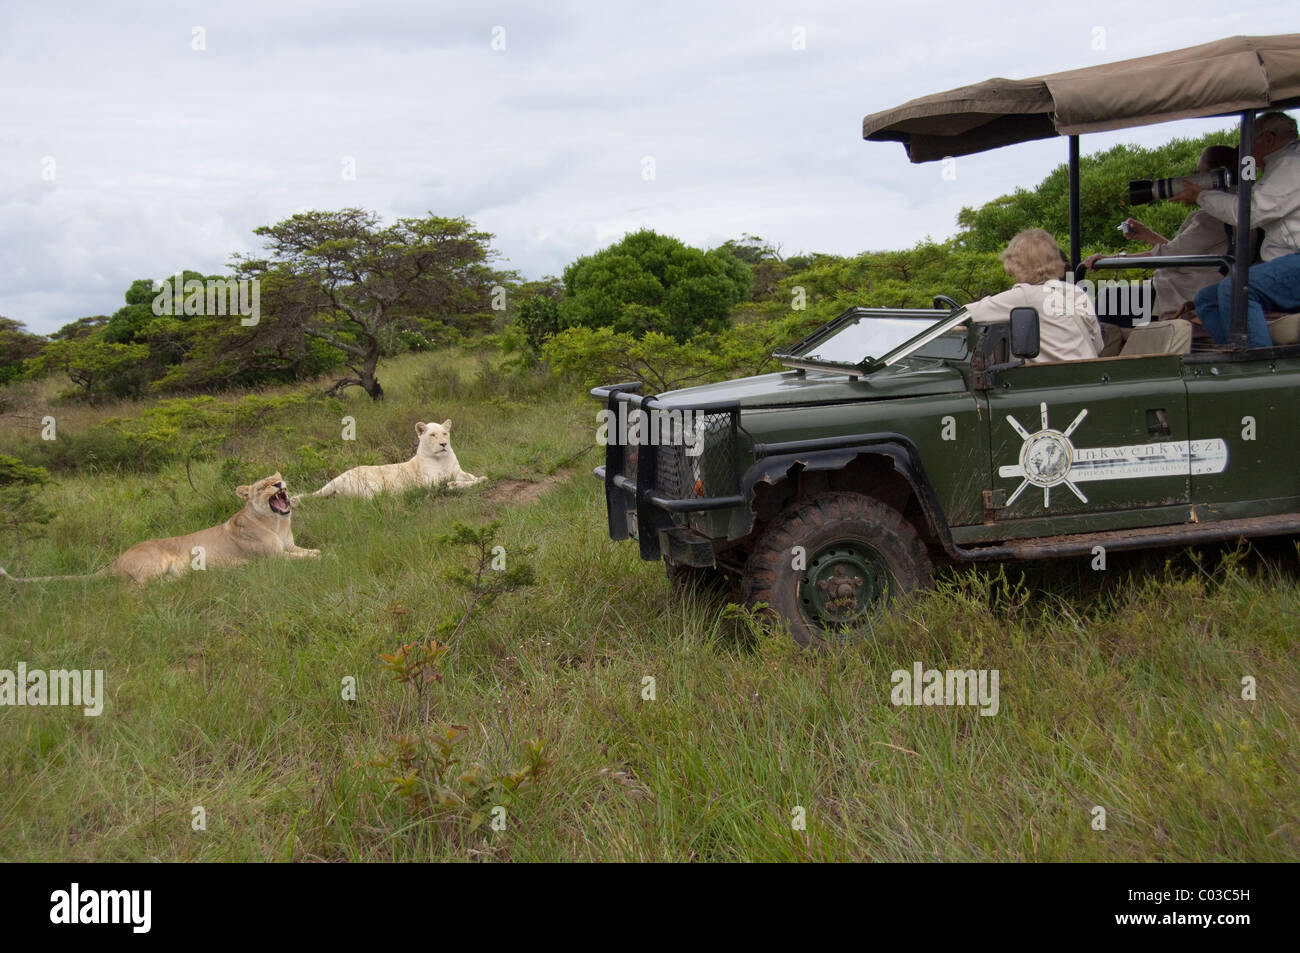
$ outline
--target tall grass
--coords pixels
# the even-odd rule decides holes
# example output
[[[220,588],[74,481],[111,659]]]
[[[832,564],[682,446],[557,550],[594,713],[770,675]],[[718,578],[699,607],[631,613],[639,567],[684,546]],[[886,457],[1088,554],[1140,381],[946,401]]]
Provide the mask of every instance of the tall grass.
[[[509,378],[469,353],[405,356],[384,373],[385,402],[345,394],[341,410],[357,420],[357,442],[347,446],[323,404],[290,409],[274,430],[243,434],[225,455],[148,473],[62,474],[49,492],[59,516],[27,550],[27,573],[90,572],[142,537],[189,531],[222,520],[238,507],[231,485],[281,469],[296,492],[324,477],[298,449],[314,441],[331,466],[370,454],[393,461],[411,453],[415,421],[453,419],[453,443],[464,467],[493,481],[468,490],[303,502],[293,517],[298,544],[323,550],[321,561],[270,560],[135,590],[113,579],[0,589],[0,668],[104,668],[109,700],[98,719],[68,709],[0,708],[0,858],[36,860],[1288,860],[1300,853],[1296,789],[1300,687],[1295,646],[1300,597],[1294,549],[1276,546],[1269,559],[1235,554],[1116,556],[1104,574],[1073,563],[944,572],[935,591],[897,611],[872,641],[811,653],[712,596],[670,597],[663,570],[605,537],[603,492],[591,475],[595,404],[543,378]],[[501,520],[506,558],[530,545],[537,584],[473,617],[430,691],[431,722],[467,727],[466,758],[498,773],[514,768],[529,738],[546,738],[554,765],[508,806],[505,830],[473,827],[455,810],[430,818],[412,810],[371,766],[397,736],[423,729],[402,688],[380,671],[377,658],[459,616],[468,596],[446,579],[466,555],[436,542],[455,523]],[[973,708],[891,706],[891,672],[923,667],[1000,670],[1000,712],[987,718]],[[128,405],[68,416],[69,438],[104,416],[139,412]],[[493,492],[506,480],[543,481],[541,495]],[[0,433],[0,451],[22,453],[28,433]],[[1258,700],[1242,700],[1242,677],[1257,679]],[[341,698],[344,677],[357,679],[356,702]],[[1093,830],[1094,808],[1106,809],[1106,830]],[[206,830],[193,830],[196,806],[206,811]],[[0,538],[0,565],[15,550]]]

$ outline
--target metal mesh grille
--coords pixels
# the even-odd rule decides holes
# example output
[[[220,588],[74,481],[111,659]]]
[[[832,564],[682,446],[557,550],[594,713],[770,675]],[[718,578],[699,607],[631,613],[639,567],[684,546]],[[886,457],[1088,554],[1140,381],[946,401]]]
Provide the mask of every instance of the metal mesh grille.
[[[670,499],[732,495],[735,491],[735,452],[731,413],[690,413],[688,420],[670,431],[672,439],[658,447],[655,488],[658,493]],[[696,455],[699,441],[703,441],[703,449]]]
[[[681,499],[684,495],[682,491],[685,479],[683,471],[684,446],[659,446],[658,451],[655,488],[660,494],[673,499]]]

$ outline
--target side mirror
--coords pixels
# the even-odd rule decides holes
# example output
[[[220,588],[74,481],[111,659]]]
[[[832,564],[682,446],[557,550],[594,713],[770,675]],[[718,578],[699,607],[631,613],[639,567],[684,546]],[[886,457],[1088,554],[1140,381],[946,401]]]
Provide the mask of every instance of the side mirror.
[[[1037,357],[1040,349],[1039,336],[1039,315],[1036,309],[1031,307],[1016,307],[1010,311],[1010,350],[1014,357],[1028,360]]]

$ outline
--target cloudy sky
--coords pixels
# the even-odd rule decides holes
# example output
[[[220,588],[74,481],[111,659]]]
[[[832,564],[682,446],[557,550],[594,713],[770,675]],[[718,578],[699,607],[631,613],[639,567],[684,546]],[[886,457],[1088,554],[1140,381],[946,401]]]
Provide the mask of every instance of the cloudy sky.
[[[780,244],[787,253],[816,250],[847,254],[951,235],[957,210],[1036,182],[1066,155],[1063,139],[958,159],[956,179],[945,181],[937,164],[910,166],[900,145],[862,142],[861,117],[918,96],[996,76],[1029,76],[1187,46],[1231,35],[1286,33],[1300,29],[1294,0],[1230,4],[1193,0],[1170,3],[830,2],[485,2],[97,3],[5,4],[0,12],[0,312],[45,334],[78,317],[115,311],[130,280],[191,268],[219,273],[233,253],[257,249],[252,229],[308,208],[370,207],[383,215],[465,215],[493,234],[507,264],[529,277],[560,273],[566,263],[644,225],[705,247],[749,231]],[[1122,141],[1152,143],[1225,125],[1203,120],[1084,138],[1085,153]]]

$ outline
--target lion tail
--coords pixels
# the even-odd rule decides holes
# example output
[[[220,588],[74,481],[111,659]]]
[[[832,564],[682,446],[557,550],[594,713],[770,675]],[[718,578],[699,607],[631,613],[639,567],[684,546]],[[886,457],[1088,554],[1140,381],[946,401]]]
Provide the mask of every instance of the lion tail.
[[[13,576],[0,566],[0,576],[16,583],[34,583],[54,581],[77,580],[87,580],[104,576],[108,571],[108,566],[94,573],[84,574],[59,575],[32,577]]]

